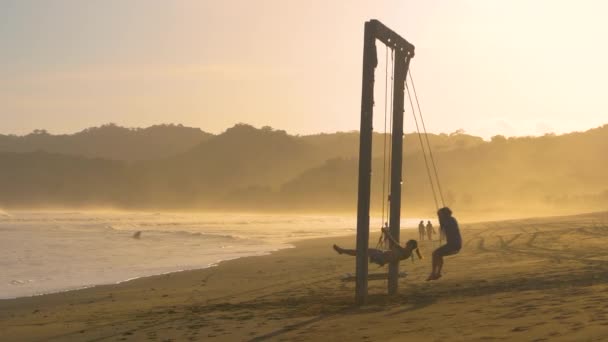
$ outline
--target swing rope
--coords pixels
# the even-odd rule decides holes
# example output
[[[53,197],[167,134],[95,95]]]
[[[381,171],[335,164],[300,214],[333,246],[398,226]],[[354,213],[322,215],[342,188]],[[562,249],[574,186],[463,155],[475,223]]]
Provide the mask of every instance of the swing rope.
[[[409,75],[419,115],[421,121],[428,150],[436,182],[442,205],[442,207],[445,207],[445,203],[442,189],[436,165],[427,131],[416,90],[415,83],[412,74],[412,69],[410,66]],[[422,147],[421,133],[419,129],[413,104],[406,78],[406,82],[405,83],[416,124],[417,131]],[[425,152],[423,147],[423,153],[427,170],[427,172],[433,188],[433,184]],[[440,246],[442,243],[443,237],[441,225],[440,227],[439,238]],[[432,190],[437,210],[439,208],[434,188]]]
[[[388,90],[387,92],[388,84],[388,46],[386,46],[385,55],[385,71],[384,106],[384,130],[383,139],[384,137],[383,146],[383,165],[382,188],[382,216],[381,225],[384,226],[385,220],[384,222],[385,206],[385,190],[386,176],[385,178],[386,172],[386,149],[387,139],[386,135],[387,117],[387,100]]]
[[[390,94],[390,113],[386,113],[389,107],[388,102],[388,54],[388,46],[386,47],[385,62],[385,77],[384,100],[384,117],[383,152],[382,194],[382,217],[381,226],[385,227],[385,216],[388,222],[390,215],[390,189],[391,183],[390,176],[387,177],[387,173],[390,173],[390,166],[392,158],[392,147],[387,137],[392,136],[393,105],[394,89],[394,51],[391,47],[391,71]],[[384,232],[381,232],[376,248],[382,247],[389,248],[385,244],[386,240]],[[387,115],[389,119],[389,133],[387,136]],[[388,162],[387,159],[387,148],[388,150]]]
[[[391,47],[390,104],[390,112],[386,113],[389,108],[388,99],[388,47],[386,47],[385,58],[385,77],[384,100],[384,124],[383,147],[382,197],[382,219],[381,224],[384,228],[385,219],[390,220],[391,181],[390,172],[390,167],[392,160],[392,146],[390,142],[392,138],[394,86],[394,51]],[[431,146],[416,90],[411,68],[408,72],[412,90],[411,92],[406,76],[405,85],[418,137],[422,152],[434,202],[436,208],[439,209],[439,199],[444,208],[445,203],[442,189],[439,178],[435,159],[433,155]],[[385,235],[383,231],[379,239],[376,248],[382,246],[385,239]],[[388,135],[387,132],[387,115],[389,120]],[[422,128],[422,132],[418,120],[419,118]],[[427,148],[430,161],[427,157]],[[438,200],[437,192],[439,192],[439,198]],[[424,141],[422,136],[424,131]],[[387,158],[387,149],[388,151],[388,161]],[[414,99],[416,103],[414,107]],[[431,171],[432,166],[433,174]]]
[[[393,119],[394,85],[394,50],[391,49],[391,88],[389,121],[389,136],[392,142],[393,128]],[[392,165],[392,145],[393,144],[389,143],[389,155],[388,162],[389,168],[387,172],[387,175],[390,174],[390,165]],[[390,175],[388,177],[388,185],[387,187],[388,195],[386,199],[388,204],[390,203],[391,193],[390,194],[391,184],[391,179]],[[390,206],[387,206],[387,212],[386,216],[389,217],[390,210]]]
[[[438,202],[435,190],[435,187],[432,175],[430,169],[425,147],[423,141],[419,126],[417,116],[414,107],[411,94],[406,80],[405,87],[407,91],[408,96],[410,105],[412,110],[412,113],[416,128],[418,137],[422,151],[428,178],[430,183],[434,201],[436,209],[439,209]],[[428,147],[430,151],[430,146],[428,146]]]
[[[429,153],[437,184],[442,204],[442,207],[445,207],[445,203],[441,186],[436,166],[435,160],[433,155],[426,128],[417,94],[414,81],[412,74],[411,68],[410,66],[409,74],[417,106],[421,121],[423,127],[424,133],[429,151]]]

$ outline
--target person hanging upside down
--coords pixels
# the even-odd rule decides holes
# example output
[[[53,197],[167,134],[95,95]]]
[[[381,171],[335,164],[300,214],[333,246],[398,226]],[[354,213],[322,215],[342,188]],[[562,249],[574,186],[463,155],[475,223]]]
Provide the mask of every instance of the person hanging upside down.
[[[440,227],[440,232],[444,232],[446,239],[446,244],[436,249],[432,255],[432,271],[427,280],[427,281],[440,279],[443,265],[443,257],[459,253],[462,246],[462,241],[457,221],[452,215],[452,212],[447,206],[438,210],[437,214],[439,219]]]
[[[415,251],[420,260],[422,257],[416,240],[410,240],[405,243],[405,247],[401,247],[398,241],[395,240],[389,232],[388,228],[382,228],[382,230],[391,242],[391,250],[382,250],[374,248],[368,248],[369,262],[383,266],[388,263],[395,261],[403,260],[412,257],[412,253]],[[345,254],[351,256],[357,256],[357,251],[353,249],[344,249],[334,244],[333,249],[339,254]]]

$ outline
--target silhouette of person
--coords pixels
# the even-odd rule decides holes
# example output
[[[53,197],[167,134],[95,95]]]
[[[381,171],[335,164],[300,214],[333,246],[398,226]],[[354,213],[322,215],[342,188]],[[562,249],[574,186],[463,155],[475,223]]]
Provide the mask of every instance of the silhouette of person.
[[[385,248],[389,248],[390,246],[390,240],[387,234],[384,233],[385,229],[386,230],[388,231],[389,227],[388,222],[385,222],[383,227],[381,229],[383,233],[382,235],[383,237],[383,243]]]
[[[427,220],[426,231],[428,238],[429,241],[432,241],[432,235],[437,233],[435,231],[433,226],[430,220],[428,222]]]
[[[421,220],[418,227],[419,229],[419,237],[420,241],[424,241],[425,235],[425,226],[423,221]]]
[[[458,224],[456,220],[452,215],[452,212],[447,206],[438,210],[437,214],[439,219],[440,227],[440,231],[444,231],[446,239],[446,244],[438,248],[433,252],[432,267],[432,271],[427,280],[427,281],[440,279],[443,265],[443,257],[458,254],[462,246],[462,239],[460,233]]]
[[[368,252],[369,262],[383,266],[387,263],[400,260],[404,260],[411,257],[413,252],[415,251],[420,260],[422,257],[416,240],[410,240],[405,243],[404,247],[400,246],[399,242],[394,239],[387,228],[382,228],[383,232],[389,239],[392,242],[390,250],[382,250],[374,248],[368,248]],[[345,254],[351,256],[356,256],[358,252],[354,249],[345,249],[334,244],[333,249],[339,254]]]

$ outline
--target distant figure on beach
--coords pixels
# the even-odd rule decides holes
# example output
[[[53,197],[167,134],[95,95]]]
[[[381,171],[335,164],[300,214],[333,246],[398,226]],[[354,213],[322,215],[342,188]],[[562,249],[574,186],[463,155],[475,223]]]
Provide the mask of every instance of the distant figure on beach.
[[[433,226],[430,220],[428,222],[427,220],[426,231],[428,238],[429,241],[432,241],[432,238],[433,234],[436,234],[436,231],[435,231]]]
[[[423,221],[421,220],[418,227],[419,229],[419,239],[420,241],[424,241],[425,235],[425,226]]]
[[[405,243],[405,247],[401,247],[398,242],[392,236],[387,228],[382,228],[383,232],[389,239],[391,242],[391,250],[383,250],[372,248],[368,248],[369,262],[383,266],[387,263],[406,259],[412,257],[412,252],[415,251],[419,259],[422,259],[422,257],[416,240],[410,240]],[[357,256],[357,251],[353,249],[344,249],[334,244],[333,249],[339,254],[344,254],[352,256]]]
[[[440,227],[440,232],[443,231],[446,238],[446,244],[436,249],[432,255],[432,271],[427,280],[427,281],[440,279],[443,265],[443,257],[456,254],[459,252],[462,246],[462,241],[457,221],[452,215],[452,212],[447,206],[438,210],[437,214],[439,219]]]
[[[383,227],[382,228],[383,246],[388,249],[390,246],[390,240],[387,234],[384,233],[384,231],[389,229],[389,227],[388,222],[385,222]]]
[[[141,234],[142,232],[140,231],[138,231],[131,237],[135,239],[139,239],[141,238]]]

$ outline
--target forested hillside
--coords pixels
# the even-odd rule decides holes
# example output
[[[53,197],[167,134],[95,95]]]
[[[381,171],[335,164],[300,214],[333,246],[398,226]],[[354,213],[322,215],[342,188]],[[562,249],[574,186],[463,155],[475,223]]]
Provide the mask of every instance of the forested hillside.
[[[96,207],[219,210],[250,210],[351,211],[356,209],[358,136],[357,132],[299,136],[266,127],[261,129],[239,124],[218,135],[206,134],[202,130],[177,126],[156,126],[142,130],[129,130],[114,126],[89,129],[71,136],[54,136],[40,132],[23,137],[4,137],[0,157],[0,206],[9,207],[49,206],[54,207]],[[468,211],[484,211],[499,212],[601,210],[608,206],[608,180],[605,169],[608,164],[608,125],[584,132],[536,137],[510,138],[496,136],[490,141],[460,133],[429,135],[446,204]],[[418,136],[409,133],[404,138],[403,208],[413,213],[428,213],[435,206]],[[380,210],[382,204],[383,164],[383,135],[374,135],[373,190],[372,210]]]
[[[25,136],[5,135],[0,135],[0,152],[29,152],[42,151],[95,158],[100,158],[122,160],[145,160],[161,158],[182,152],[209,138],[212,135],[197,128],[186,127],[179,125],[158,125],[145,128],[137,128],[133,129],[121,127],[114,124],[108,124],[100,127],[89,128],[75,134],[53,135],[43,130],[37,130]]]

